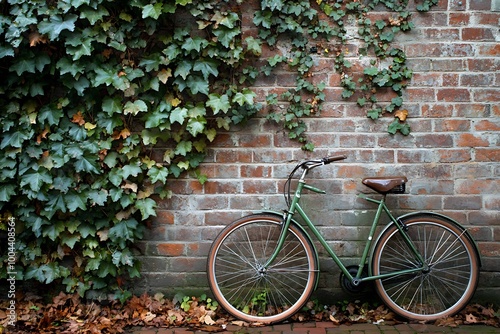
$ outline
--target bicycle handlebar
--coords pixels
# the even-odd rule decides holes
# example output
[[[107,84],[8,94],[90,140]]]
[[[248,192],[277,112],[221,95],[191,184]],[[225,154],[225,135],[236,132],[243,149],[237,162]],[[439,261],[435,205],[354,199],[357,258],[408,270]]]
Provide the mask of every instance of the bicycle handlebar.
[[[324,158],[317,160],[310,160],[302,162],[302,163],[298,165],[307,171],[316,167],[317,167],[332,163],[332,162],[342,160],[347,158],[347,156],[345,155],[340,155],[338,156],[324,157]],[[292,174],[294,173],[293,171]]]
[[[348,157],[345,155],[340,155],[338,156],[326,157],[322,159],[322,161],[324,164],[328,164],[332,162],[346,159]]]

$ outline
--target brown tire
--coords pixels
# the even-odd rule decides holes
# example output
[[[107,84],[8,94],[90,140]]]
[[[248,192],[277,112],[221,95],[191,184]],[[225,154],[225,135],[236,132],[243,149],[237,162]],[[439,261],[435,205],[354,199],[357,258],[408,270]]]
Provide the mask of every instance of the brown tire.
[[[405,220],[408,235],[424,259],[429,269],[414,273],[395,276],[376,280],[375,287],[383,302],[397,314],[408,319],[420,321],[429,321],[451,316],[457,313],[465,307],[474,294],[479,279],[479,258],[475,245],[462,227],[438,216],[425,214]],[[393,224],[383,232],[375,246],[372,258],[372,275],[381,275],[400,270],[419,268],[421,264],[403,239],[396,225]]]
[[[277,244],[282,228],[282,218],[275,215],[259,214],[241,218],[224,228],[214,241],[209,252],[207,263],[207,272],[209,284],[215,298],[226,311],[237,318],[252,323],[256,322],[268,324],[285,320],[301,309],[308,300],[315,287],[318,267],[315,250],[308,236],[298,227],[292,224],[289,228],[283,247],[275,260],[267,268],[263,266],[271,256]]]

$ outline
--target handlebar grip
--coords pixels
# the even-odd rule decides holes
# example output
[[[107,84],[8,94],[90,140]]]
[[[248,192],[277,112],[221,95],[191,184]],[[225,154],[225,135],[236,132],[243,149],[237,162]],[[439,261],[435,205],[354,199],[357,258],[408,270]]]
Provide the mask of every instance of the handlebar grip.
[[[326,157],[322,159],[323,163],[326,164],[332,163],[332,162],[346,159],[348,157],[345,155],[340,155],[338,156]]]

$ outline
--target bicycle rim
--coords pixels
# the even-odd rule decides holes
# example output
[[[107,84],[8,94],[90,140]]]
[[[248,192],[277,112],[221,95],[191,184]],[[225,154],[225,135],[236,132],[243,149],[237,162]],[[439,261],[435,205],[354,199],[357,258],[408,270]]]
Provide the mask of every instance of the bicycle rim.
[[[477,284],[479,272],[478,261],[473,243],[464,235],[462,230],[453,224],[438,218],[427,218],[406,222],[408,228],[407,232],[429,267],[429,271],[422,271],[411,274],[400,275],[375,281],[375,285],[378,293],[386,305],[396,313],[406,318],[415,320],[428,321],[456,314],[466,305],[474,293]],[[374,275],[385,274],[400,270],[419,268],[420,264],[404,241],[398,229],[394,226],[384,233],[375,247],[372,265]]]
[[[281,229],[281,222],[278,216],[251,216],[240,219],[224,229],[214,242],[209,254],[207,271],[210,286],[215,297],[224,309],[237,318],[250,322],[273,323],[283,321],[298,311],[308,300],[314,288],[317,268],[314,250],[308,238],[301,230],[294,226],[290,227],[282,249],[274,262],[265,270],[263,266],[272,254],[277,244]]]

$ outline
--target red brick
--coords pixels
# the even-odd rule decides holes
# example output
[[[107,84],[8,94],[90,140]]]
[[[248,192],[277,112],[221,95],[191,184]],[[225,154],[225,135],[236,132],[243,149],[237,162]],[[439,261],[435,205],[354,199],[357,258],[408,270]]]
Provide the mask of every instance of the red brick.
[[[439,150],[438,149],[437,154],[439,157],[439,162],[444,163],[449,163],[466,162],[472,160],[472,155],[470,150],[468,149],[446,149],[444,150]]]
[[[457,132],[470,131],[471,127],[471,123],[470,120],[456,119],[440,119],[435,121],[435,126],[434,130],[437,132],[446,131],[453,132]]]
[[[157,245],[157,250],[159,255],[172,256],[179,256],[183,254],[184,252],[184,243],[162,243]]]
[[[253,180],[249,179],[251,180],[244,180],[243,183],[243,193],[250,194],[273,194],[277,193],[278,190],[275,182],[271,180]]]
[[[451,117],[453,114],[453,106],[448,104],[423,104],[422,107],[422,116],[425,117],[435,117],[433,118],[440,117],[438,118]]]
[[[463,28],[462,31],[462,37],[461,39],[465,41],[469,40],[476,41],[494,41],[495,39],[491,29],[489,28]]]
[[[496,56],[500,54],[500,43],[493,43],[491,44],[481,44],[477,46],[478,50],[478,55],[481,56]]]
[[[157,210],[157,217],[153,220],[158,224],[163,224],[170,225],[174,224],[174,214],[170,211],[161,210]]]
[[[467,134],[461,134],[458,138],[457,142],[457,146],[464,147],[488,147],[489,145],[489,141],[474,135],[470,133],[465,133]]]
[[[496,131],[500,132],[500,119],[494,119],[490,120],[483,120],[476,123],[474,127],[476,131]]]
[[[496,88],[498,89],[476,89],[473,94],[474,98],[475,101],[480,102],[489,102],[491,103],[500,101],[500,88]]]
[[[233,180],[228,181],[218,180],[213,181],[209,180],[204,185],[205,194],[232,194],[240,192],[240,185],[238,182],[234,182]]]
[[[466,26],[469,24],[470,18],[470,14],[466,12],[454,12],[456,13],[451,12],[449,15],[449,25],[454,26]]]
[[[446,88],[442,89],[439,89],[437,93],[437,101],[459,102],[464,102],[471,101],[470,91],[468,89],[454,88]]]
[[[488,149],[486,148],[480,149],[482,148],[479,148],[475,150],[475,161],[482,162],[496,162],[500,161],[500,148],[492,148]]]
[[[497,194],[500,187],[500,180],[489,179],[485,180],[459,180],[456,185],[457,189],[457,193],[462,194]]]
[[[494,84],[495,80],[495,76],[492,74],[484,74],[481,73],[477,74],[463,74],[460,79],[460,82],[462,86],[470,86],[474,87],[481,86],[491,86]]]
[[[453,139],[451,135],[449,134],[427,134],[422,136],[416,137],[416,143],[415,143],[417,147],[426,147],[430,148],[433,147],[437,148],[448,147],[452,147],[453,145]]]

